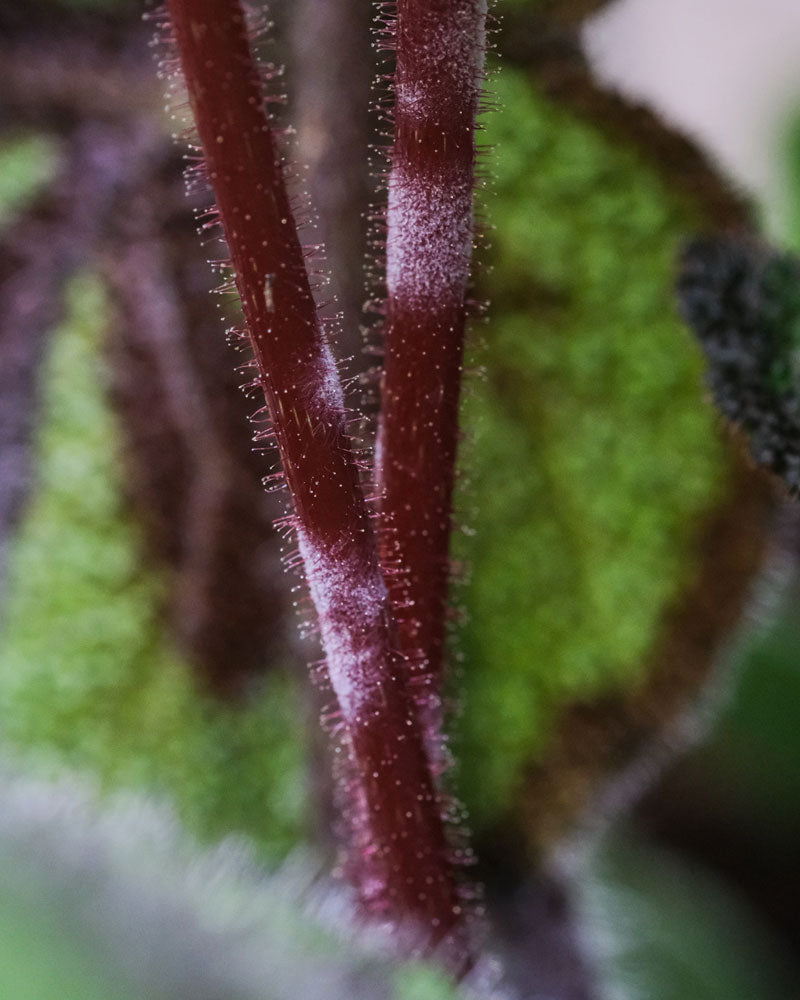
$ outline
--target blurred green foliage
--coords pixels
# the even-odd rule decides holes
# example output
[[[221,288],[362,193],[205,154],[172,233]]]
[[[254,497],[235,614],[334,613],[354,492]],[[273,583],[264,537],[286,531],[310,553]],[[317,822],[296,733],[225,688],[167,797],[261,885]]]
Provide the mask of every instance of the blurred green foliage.
[[[31,905],[28,885],[25,893],[9,896],[5,891],[0,899],[0,994],[15,1000],[40,1000],[57,997],[67,1000],[134,1000],[135,994],[121,986],[87,950],[78,947],[66,924],[47,909]]]
[[[693,819],[704,840],[716,833],[724,839],[725,857],[752,858],[753,871],[788,898],[797,872],[796,846],[800,832],[800,767],[800,728],[797,723],[797,708],[800,703],[800,620],[796,611],[800,603],[800,588],[796,583],[785,596],[776,622],[753,638],[731,682],[730,696],[709,738],[677,766],[677,789],[669,789],[670,796],[679,796],[678,811],[684,823]]]
[[[783,138],[783,158],[785,185],[787,197],[783,215],[785,226],[781,235],[795,251],[800,251],[800,111],[796,111],[787,124]]]
[[[5,806],[0,821],[0,996],[15,1000],[100,1000],[281,1000],[457,1000],[456,991],[439,971],[416,962],[399,962],[387,953],[386,942],[377,935],[361,935],[351,926],[349,905],[340,888],[316,883],[312,859],[299,857],[268,875],[240,842],[229,842],[204,850],[175,822],[170,811],[132,794],[111,797],[99,809],[94,791],[74,774],[53,784],[11,774],[0,769],[0,792]]]
[[[25,207],[38,192],[54,179],[58,164],[58,152],[56,144],[48,137],[35,133],[15,136],[12,140],[6,139],[0,145],[0,224],[8,225]]]
[[[634,836],[630,831],[618,830],[600,846],[589,873],[578,889],[587,943],[599,962],[601,986],[607,997],[623,997],[627,1000],[791,1000],[796,994],[796,984],[788,956],[780,950],[751,909],[724,883],[701,868]]]
[[[767,833],[771,829],[793,830],[800,834],[798,807],[800,800],[800,727],[797,720],[797,709],[800,704],[800,620],[796,611],[800,603],[800,590],[795,587],[788,596],[784,611],[775,628],[766,633],[754,646],[738,681],[735,698],[723,716],[712,746],[728,775],[725,787],[736,792],[742,811],[749,815],[751,823]]]
[[[629,831],[617,831],[601,845],[589,875],[578,885],[586,943],[599,961],[604,995],[634,1000],[787,1000],[797,995],[789,958],[777,947],[753,912],[729,887],[703,869],[638,838]]]

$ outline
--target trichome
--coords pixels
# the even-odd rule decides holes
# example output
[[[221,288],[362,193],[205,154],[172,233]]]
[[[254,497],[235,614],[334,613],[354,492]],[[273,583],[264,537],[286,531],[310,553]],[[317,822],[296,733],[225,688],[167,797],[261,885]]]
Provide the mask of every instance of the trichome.
[[[417,620],[404,614],[398,627],[397,606],[417,599],[404,592],[390,596],[347,427],[345,402],[337,367],[316,305],[284,175],[284,166],[263,87],[265,74],[253,55],[251,29],[239,0],[169,0],[160,21],[162,37],[174,50],[163,66],[175,89],[184,83],[196,129],[193,154],[214,190],[216,207],[203,224],[220,221],[245,322],[240,338],[253,348],[251,391],[262,392],[271,426],[256,435],[261,443],[274,436],[293,507],[283,526],[296,533],[298,554],[316,614],[344,757],[340,802],[349,837],[348,867],[365,911],[410,934],[415,950],[435,951],[459,975],[473,964],[469,908],[455,865],[461,855],[443,815],[446,805],[428,756],[431,742],[420,719],[419,699],[409,678],[408,663],[438,656],[444,598],[464,301],[470,247],[474,120],[483,46],[483,4],[453,0],[434,4],[402,3],[398,6],[397,129],[390,187],[387,241],[390,345],[402,345],[405,327],[414,331],[412,371],[397,381],[397,364],[405,365],[401,352],[387,367],[388,416],[382,433],[387,499],[381,511],[393,548],[406,532],[416,545],[411,555],[401,554],[401,581],[419,580],[420,603],[430,601],[433,624],[421,638]],[[411,531],[407,516],[394,520],[402,481],[393,476],[406,462],[419,463],[410,478],[421,487],[440,465],[432,504],[426,503],[411,518],[436,527],[433,556],[406,570],[429,544],[426,532]],[[407,415],[424,437],[412,445],[395,430]],[[421,503],[419,486],[407,498]],[[428,357],[424,338],[433,337]]]

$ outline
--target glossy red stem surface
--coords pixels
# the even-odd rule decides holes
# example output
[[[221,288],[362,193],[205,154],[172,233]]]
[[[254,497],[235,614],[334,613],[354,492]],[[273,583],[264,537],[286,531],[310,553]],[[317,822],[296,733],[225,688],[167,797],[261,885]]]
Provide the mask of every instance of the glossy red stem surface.
[[[351,833],[350,868],[367,912],[380,914],[397,926],[413,927],[424,951],[439,946],[454,971],[469,965],[469,950],[457,883],[452,870],[439,796],[430,771],[414,703],[405,685],[392,611],[345,426],[345,410],[336,367],[319,322],[272,132],[239,0],[167,0],[172,30],[236,277],[236,283],[294,507],[300,552],[319,623],[330,681],[342,715],[344,744],[349,753],[348,784],[344,790]]]
[[[394,132],[388,195],[386,256],[387,312],[378,450],[378,483],[383,492],[380,553],[390,575],[390,590],[398,616],[401,649],[434,703],[440,688],[449,572],[449,555],[465,321],[465,300],[473,241],[473,196],[475,165],[475,125],[484,62],[486,5],[484,0],[399,0],[393,29],[396,50]]]

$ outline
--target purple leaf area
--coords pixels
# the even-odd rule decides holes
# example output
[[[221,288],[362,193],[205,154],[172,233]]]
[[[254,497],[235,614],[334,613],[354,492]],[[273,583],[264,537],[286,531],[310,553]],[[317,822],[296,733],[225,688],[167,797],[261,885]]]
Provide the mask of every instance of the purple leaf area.
[[[340,714],[339,734],[344,754],[339,800],[351,842],[346,868],[358,888],[364,911],[410,931],[414,950],[437,951],[453,972],[463,973],[471,964],[470,926],[463,894],[453,868],[455,852],[442,817],[444,803],[431,772],[416,703],[407,679],[394,615],[379,560],[372,522],[359,482],[359,471],[346,429],[345,405],[336,365],[317,311],[286,187],[280,150],[276,147],[243,10],[236,0],[170,0],[161,34],[174,44],[196,125],[206,173],[214,191],[255,363],[252,387],[263,391],[294,511],[284,522],[296,531],[299,554],[319,624],[328,677]],[[178,65],[167,59],[164,73],[176,74]]]
[[[120,194],[131,182],[151,155],[155,139],[151,129],[134,136],[118,126],[94,120],[64,131],[63,166],[52,187],[14,222],[12,231],[0,235],[0,351],[4,360],[0,372],[0,554],[14,528],[28,492],[32,474],[29,454],[36,414],[30,400],[37,398],[37,367],[43,354],[48,332],[61,317],[65,285],[72,274],[90,259]]]
[[[208,300],[210,277],[182,186],[182,165],[158,120],[163,97],[147,60],[146,38],[137,17],[117,23],[59,15],[47,7],[38,19],[4,9],[0,14],[0,62],[4,84],[0,100],[0,118],[57,136],[62,167],[54,183],[2,236],[0,347],[3,352],[0,435],[0,539],[8,536],[27,495],[31,478],[29,448],[35,419],[36,371],[48,330],[60,319],[63,288],[71,274],[85,267],[101,268],[115,309],[109,329],[112,402],[118,411],[126,461],[124,488],[141,521],[148,557],[170,570],[171,580],[165,612],[179,646],[208,688],[226,697],[245,693],[270,662],[285,657],[286,630],[282,623],[288,598],[279,578],[277,543],[270,525],[276,509],[260,488],[264,460],[254,454],[241,425],[250,408],[237,391],[238,380]]]
[[[263,456],[254,454],[243,428],[251,406],[236,389],[238,382],[229,351],[208,301],[212,280],[180,182],[180,170],[171,171],[134,193],[117,220],[119,247],[106,269],[115,311],[110,350],[113,397],[124,428],[128,492],[140,514],[152,556],[171,569],[169,618],[178,642],[212,692],[225,696],[242,696],[270,664],[288,656],[282,622],[288,602],[279,572],[277,542],[271,523],[279,508],[261,487]]]
[[[3,363],[0,372],[0,552],[4,556],[8,537],[16,524],[20,509],[27,494],[31,476],[30,447],[35,417],[29,402],[36,392],[36,375],[47,332],[61,315],[63,289],[66,276],[60,262],[63,246],[52,239],[54,225],[49,218],[51,205],[40,204],[18,221],[13,243],[4,232],[0,245],[0,341]],[[39,251],[43,229],[50,237],[51,256],[44,262]]]

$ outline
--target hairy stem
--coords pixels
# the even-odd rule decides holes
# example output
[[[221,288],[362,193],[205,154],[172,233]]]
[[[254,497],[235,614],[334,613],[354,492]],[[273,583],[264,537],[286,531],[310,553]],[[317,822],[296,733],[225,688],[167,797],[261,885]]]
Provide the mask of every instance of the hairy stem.
[[[319,322],[273,136],[248,41],[244,15],[238,0],[167,0],[173,33],[233,266],[261,386],[270,414],[292,500],[300,553],[319,623],[331,683],[341,714],[344,744],[349,750],[348,816],[352,832],[351,870],[367,912],[378,913],[397,926],[413,926],[423,949],[441,946],[456,971],[468,965],[468,946],[457,884],[448,861],[448,847],[439,798],[431,775],[413,701],[405,687],[392,612],[345,425],[345,408],[334,360]]]
[[[383,494],[381,552],[385,566],[391,567],[390,590],[399,617],[400,646],[423,687],[423,700],[435,700],[442,666],[460,384],[465,323],[465,300],[473,240],[473,196],[475,165],[475,125],[485,49],[486,0],[398,0],[396,20],[390,27],[396,47],[394,134],[388,196],[386,256],[387,312],[378,469],[378,481]]]

